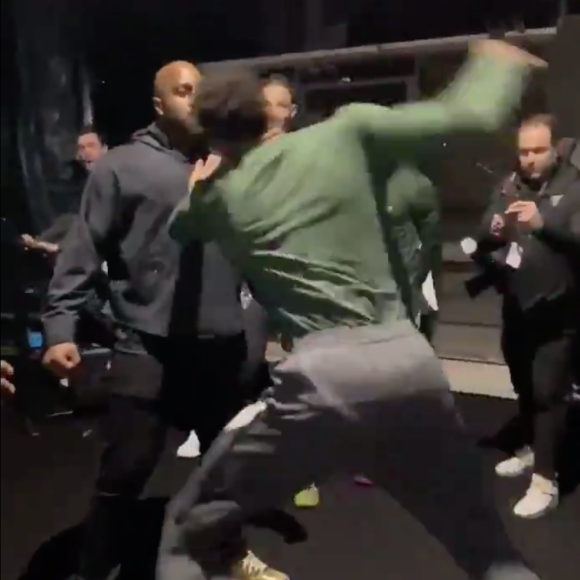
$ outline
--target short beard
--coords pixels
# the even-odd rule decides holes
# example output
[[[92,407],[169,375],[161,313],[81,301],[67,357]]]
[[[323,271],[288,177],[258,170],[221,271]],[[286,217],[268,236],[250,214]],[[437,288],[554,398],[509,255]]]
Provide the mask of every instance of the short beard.
[[[551,152],[549,161],[547,165],[543,168],[541,172],[537,173],[527,173],[528,178],[534,180],[538,181],[544,179],[551,174],[558,161],[558,154],[555,148]]]

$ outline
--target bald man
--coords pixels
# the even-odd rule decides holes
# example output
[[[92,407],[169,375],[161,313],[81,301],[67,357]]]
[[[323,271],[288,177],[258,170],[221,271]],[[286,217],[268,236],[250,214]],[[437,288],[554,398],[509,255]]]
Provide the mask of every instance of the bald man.
[[[160,69],[155,78],[153,104],[157,119],[152,125],[134,134],[130,142],[112,150],[95,164],[84,190],[79,218],[63,244],[50,286],[43,321],[48,347],[43,362],[61,377],[66,377],[81,364],[81,350],[75,341],[79,313],[87,301],[103,262],[108,264],[112,312],[118,327],[110,368],[105,377],[110,396],[105,428],[106,444],[90,512],[87,519],[75,579],[104,580],[118,563],[121,540],[134,534],[129,513],[134,502],[142,495],[162,453],[169,427],[197,431],[203,452],[243,404],[239,380],[246,353],[241,305],[239,299],[240,281],[215,244],[194,243],[182,248],[169,237],[166,224],[174,208],[187,194],[196,130],[191,113],[194,91],[200,75],[193,64],[177,61]],[[280,580],[286,578],[250,554],[234,564],[237,579]],[[130,577],[146,577],[149,572],[132,570]]]

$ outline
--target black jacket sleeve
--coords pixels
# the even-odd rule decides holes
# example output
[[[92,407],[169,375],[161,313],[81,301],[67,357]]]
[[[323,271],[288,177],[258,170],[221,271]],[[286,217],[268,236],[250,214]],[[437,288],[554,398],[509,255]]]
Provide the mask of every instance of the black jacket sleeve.
[[[547,219],[543,226],[534,232],[535,236],[555,251],[562,254],[578,263],[580,260],[580,180],[564,197],[558,208],[559,212],[563,212],[567,216],[565,227],[560,223]]]
[[[549,245],[553,249],[570,257],[576,257],[580,260],[580,214],[572,217],[572,227],[568,230],[564,230],[554,227],[549,224],[545,224],[542,228],[535,232],[537,238]]]
[[[42,317],[47,346],[66,342],[74,342],[78,317],[90,296],[95,290],[95,284],[104,259],[104,250],[114,229],[119,207],[119,187],[114,170],[107,163],[101,163],[96,166],[86,184],[82,197],[80,212],[71,229],[61,244],[61,249],[49,287],[46,303]]]

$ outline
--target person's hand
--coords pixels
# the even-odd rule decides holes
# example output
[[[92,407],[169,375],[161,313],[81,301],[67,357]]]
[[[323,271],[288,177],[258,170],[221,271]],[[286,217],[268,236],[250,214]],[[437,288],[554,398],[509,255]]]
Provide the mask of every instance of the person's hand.
[[[190,174],[189,181],[189,189],[191,190],[197,181],[199,181],[203,173],[204,165],[204,161],[200,158],[193,166],[193,168]]]
[[[502,235],[504,229],[506,224],[503,216],[499,214],[496,214],[492,217],[490,229],[490,233],[494,236],[498,237]]]
[[[191,189],[197,181],[203,181],[208,179],[213,175],[220,165],[222,160],[221,156],[212,153],[204,160],[200,159],[195,163],[189,179],[189,188]]]
[[[7,393],[11,394],[15,392],[15,388],[11,380],[14,373],[13,367],[6,361],[1,360],[1,390],[2,394]]]
[[[60,247],[56,244],[48,242],[38,241],[36,247],[36,249],[41,250],[49,254],[55,254],[59,252]]]
[[[35,238],[28,234],[23,234],[21,237],[21,241],[26,248],[30,249],[43,251],[49,254],[53,254],[58,253],[60,247],[56,244],[42,241]]]
[[[48,348],[43,357],[43,364],[54,373],[61,378],[67,378],[70,374],[80,364],[81,360],[80,354],[77,345],[73,343],[61,343]]]
[[[28,234],[23,234],[20,239],[21,239],[22,244],[27,248],[34,249],[37,247],[38,241],[32,236]]]
[[[540,58],[518,47],[501,40],[486,39],[477,41],[471,44],[471,51],[477,54],[485,54],[506,62],[518,65],[538,67],[542,68],[547,66],[547,62]]]
[[[534,230],[542,227],[544,222],[541,214],[535,202],[531,201],[516,201],[509,206],[506,212],[506,216],[512,216],[517,223]]]

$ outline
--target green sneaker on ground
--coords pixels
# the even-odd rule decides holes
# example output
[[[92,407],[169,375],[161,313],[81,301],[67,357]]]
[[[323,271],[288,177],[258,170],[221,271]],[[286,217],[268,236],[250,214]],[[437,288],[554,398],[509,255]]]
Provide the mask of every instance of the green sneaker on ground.
[[[294,502],[296,507],[304,509],[307,508],[313,508],[317,507],[320,503],[320,494],[318,488],[314,485],[312,485],[295,495]]]

